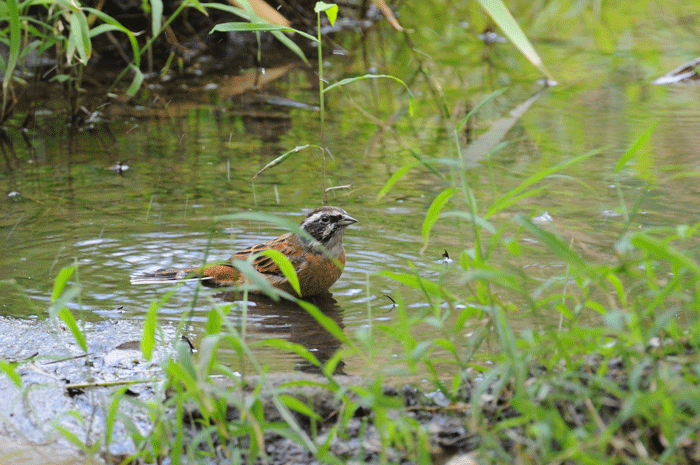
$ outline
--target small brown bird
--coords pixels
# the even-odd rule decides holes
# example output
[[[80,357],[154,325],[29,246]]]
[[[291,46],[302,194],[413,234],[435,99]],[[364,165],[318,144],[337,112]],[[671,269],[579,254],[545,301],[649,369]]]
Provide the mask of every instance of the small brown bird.
[[[310,212],[300,224],[300,228],[309,233],[313,240],[303,237],[291,232],[266,242],[242,250],[233,255],[229,260],[245,260],[251,255],[269,249],[277,250],[286,256],[295,268],[299,281],[301,293],[300,298],[326,293],[341,275],[346,258],[342,240],[345,228],[358,221],[346,213],[341,207],[323,206]],[[202,284],[214,287],[240,285],[248,282],[243,274],[231,264],[223,263],[198,268],[175,270],[161,270],[132,277],[132,284],[153,283],[184,280],[186,278],[201,278]],[[297,294],[276,263],[267,256],[260,256],[252,260],[253,267],[274,287],[293,295]]]

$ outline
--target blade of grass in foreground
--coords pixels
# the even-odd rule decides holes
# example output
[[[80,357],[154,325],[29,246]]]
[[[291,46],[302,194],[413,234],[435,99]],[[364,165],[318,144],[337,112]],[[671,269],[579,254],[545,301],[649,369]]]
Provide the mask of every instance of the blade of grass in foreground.
[[[545,77],[552,79],[551,75],[544,65],[538,54],[522,30],[505,5],[502,0],[478,0],[484,10],[488,13],[504,34],[525,56],[532,64],[540,70]]]

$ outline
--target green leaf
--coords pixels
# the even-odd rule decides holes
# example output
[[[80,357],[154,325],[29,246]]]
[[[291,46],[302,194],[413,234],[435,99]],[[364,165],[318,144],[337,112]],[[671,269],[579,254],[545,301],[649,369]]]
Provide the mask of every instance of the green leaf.
[[[132,97],[136,95],[141,86],[144,79],[144,75],[143,74],[138,67],[133,64],[129,66],[134,73],[134,78],[131,83],[126,92],[127,96]]]
[[[586,269],[587,265],[585,261],[569,247],[553,234],[543,229],[524,216],[519,216],[515,220],[522,225],[532,233],[535,237],[539,241],[557,255],[561,259],[568,264],[578,269]]]
[[[58,313],[58,317],[67,325],[73,336],[76,341],[82,350],[87,353],[88,350],[86,340],[83,334],[78,326],[76,321],[73,315],[68,308],[64,306]]]
[[[622,156],[617,163],[615,168],[615,172],[620,172],[633,156],[634,157],[640,150],[648,141],[656,128],[657,122],[654,122],[643,132]]]
[[[394,173],[383,187],[382,187],[377,195],[376,200],[378,200],[388,193],[395,183],[399,181],[405,174],[413,168],[421,164],[420,160],[405,165],[400,168]]]
[[[246,281],[254,286],[273,300],[278,301],[282,292],[271,285],[253,266],[248,260],[234,260],[230,263],[245,276]]]
[[[443,296],[445,293],[443,289],[436,284],[432,282],[411,274],[405,274],[383,271],[378,273],[379,276],[387,277],[416,289],[421,290],[432,296]]]
[[[470,118],[480,110],[483,106],[503,93],[508,89],[506,88],[498,89],[490,94],[478,103],[474,108],[470,110],[467,114],[455,127],[455,132],[459,132]]]
[[[307,33],[290,27],[275,25],[267,23],[230,22],[228,23],[223,23],[215,25],[209,33],[218,32],[293,32],[302,36],[303,37],[316,42],[317,38]]]
[[[317,367],[322,366],[315,355],[307,348],[300,344],[294,343],[283,339],[273,338],[260,341],[254,345],[258,347],[262,346],[293,353],[306,360],[311,364]]]
[[[207,334],[218,334],[221,330],[222,326],[222,319],[218,309],[214,308],[209,311],[207,315],[206,330]]]
[[[5,2],[7,9],[8,17],[3,19],[9,21],[9,51],[7,63],[4,69],[3,84],[3,94],[4,96],[14,76],[14,71],[20,55],[21,43],[21,32],[19,12],[17,0],[9,0]],[[3,36],[7,33],[3,31]]]
[[[332,89],[352,83],[356,81],[367,79],[383,79],[381,78],[391,79],[403,85],[408,93],[409,97],[409,114],[412,116],[414,112],[414,96],[410,89],[406,83],[400,79],[394,76],[390,75],[385,75],[365,74],[367,75],[358,76],[351,78],[347,78],[333,84],[323,89],[323,94]]]
[[[3,360],[0,360],[0,369],[17,387],[21,387],[22,381],[20,376],[15,369],[13,365]]]
[[[596,149],[563,162],[553,167],[539,171],[529,178],[524,181],[517,187],[513,189],[497,200],[484,215],[485,218],[492,216],[505,208],[512,203],[512,199],[520,194],[530,186],[555,173],[600,153],[603,149]],[[536,190],[530,192],[533,194]]]
[[[326,315],[314,305],[308,302],[299,299],[296,303],[303,308],[328,332],[341,342],[347,345],[351,345],[352,343],[341,328],[336,321]]]
[[[253,256],[266,256],[273,260],[277,264],[284,275],[288,280],[295,292],[300,296],[301,294],[300,284],[294,266],[288,258],[284,254],[277,250],[271,249],[267,249]]]
[[[77,51],[80,63],[86,65],[89,60],[91,53],[91,43],[89,35],[89,28],[87,20],[82,11],[73,11],[70,15],[70,30],[68,39],[67,56],[68,62],[70,63],[75,52]]]
[[[317,1],[314,7],[314,12],[317,13],[324,12],[334,8],[338,8],[336,4],[332,4],[326,3],[322,1]]]
[[[163,10],[163,4],[161,0],[150,0],[151,8],[151,23],[152,35],[156,36],[160,33],[161,29]]]
[[[55,279],[53,292],[52,297],[52,302],[55,302],[63,292],[66,286],[68,281],[74,272],[75,270],[75,266],[69,266],[61,269],[59,273]]]
[[[310,147],[314,147],[320,149],[320,147],[313,145],[308,144],[303,146],[298,146],[291,150],[281,155],[270,162],[266,165],[253,176],[250,180],[254,180],[265,171],[275,166],[280,164],[290,157],[304,149]]]
[[[91,38],[102,33],[112,30],[104,27],[104,26],[109,25],[125,34],[129,40],[132,48],[133,60],[133,65],[138,68],[140,65],[140,48],[135,34],[115,20],[115,19],[101,11],[93,8],[84,7],[83,11],[98,18],[105,23],[94,28],[89,31],[89,37]]]
[[[157,313],[159,306],[157,301],[153,300],[151,304],[144,323],[143,335],[140,344],[143,355],[145,359],[150,361],[155,347],[155,336],[157,320]]]
[[[629,242],[638,249],[646,252],[652,257],[656,259],[665,261],[679,268],[688,270],[697,276],[700,276],[700,265],[684,252],[678,250],[661,240],[642,233],[631,235]]]
[[[80,294],[81,286],[73,286],[61,293],[61,295],[50,305],[48,310],[51,318],[57,318],[60,311],[67,303],[71,301]]]
[[[331,25],[334,24],[337,17],[338,11],[338,6],[335,4],[328,4],[320,1],[316,3],[314,8],[314,12],[318,14],[318,13],[325,12],[328,18]]]
[[[284,45],[290,50],[298,56],[305,64],[309,65],[309,61],[302,50],[292,39],[282,32],[278,31],[271,31],[271,34],[275,37]]]
[[[452,188],[448,188],[439,194],[432,203],[426,215],[422,230],[423,245],[421,252],[427,248],[429,240],[430,233],[439,216],[440,212],[445,205],[454,194],[456,189]]]
[[[283,404],[289,408],[309,418],[311,418],[317,421],[323,421],[322,417],[311,408],[296,398],[286,394],[280,394],[279,397]]]
[[[484,10],[488,13],[504,34],[526,57],[529,61],[541,71],[547,78],[552,79],[550,74],[544,65],[541,59],[522,30],[505,5],[502,0],[478,0]]]

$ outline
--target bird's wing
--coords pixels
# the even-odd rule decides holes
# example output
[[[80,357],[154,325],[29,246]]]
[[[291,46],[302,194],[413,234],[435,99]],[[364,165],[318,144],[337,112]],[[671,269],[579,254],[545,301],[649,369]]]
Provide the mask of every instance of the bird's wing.
[[[297,237],[292,233],[288,233],[279,237],[263,243],[241,250],[231,257],[231,260],[237,259],[241,260],[245,260],[251,255],[262,251],[271,249],[279,251],[289,259],[297,271],[303,266],[306,261],[301,244]],[[253,267],[260,273],[265,275],[280,276],[284,276],[279,267],[270,257],[264,256],[260,256],[253,260]]]

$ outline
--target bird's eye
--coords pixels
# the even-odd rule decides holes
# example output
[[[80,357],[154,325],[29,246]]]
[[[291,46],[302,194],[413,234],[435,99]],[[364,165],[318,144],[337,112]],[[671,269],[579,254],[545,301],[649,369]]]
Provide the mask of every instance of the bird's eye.
[[[321,222],[324,223],[328,223],[330,221],[330,217],[327,215],[323,215],[321,218]]]

